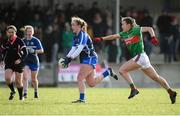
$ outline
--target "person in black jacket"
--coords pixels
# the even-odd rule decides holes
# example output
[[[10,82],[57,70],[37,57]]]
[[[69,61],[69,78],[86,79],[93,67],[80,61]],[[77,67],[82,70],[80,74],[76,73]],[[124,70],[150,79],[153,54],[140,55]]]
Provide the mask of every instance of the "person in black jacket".
[[[1,61],[1,67],[4,63],[5,67],[5,79],[6,83],[9,87],[11,91],[10,93],[9,100],[11,100],[13,99],[16,92],[15,91],[13,81],[13,74],[15,71],[15,82],[18,90],[19,96],[19,100],[23,100],[23,88],[22,79],[23,73],[22,73],[24,69],[25,63],[24,65],[24,60],[27,55],[26,45],[24,43],[20,38],[18,38],[16,34],[17,30],[15,26],[11,25],[7,27],[6,31],[7,39],[4,41],[2,43],[0,47]]]

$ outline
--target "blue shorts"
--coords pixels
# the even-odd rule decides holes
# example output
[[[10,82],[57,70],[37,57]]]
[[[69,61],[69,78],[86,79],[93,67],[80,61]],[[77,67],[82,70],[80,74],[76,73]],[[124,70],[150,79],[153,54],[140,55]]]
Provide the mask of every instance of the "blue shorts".
[[[98,64],[98,58],[96,56],[93,56],[89,57],[85,57],[80,59],[80,63],[83,64],[87,64],[92,65],[92,66],[95,70],[96,66],[97,62]]]
[[[28,66],[31,71],[38,71],[39,69],[39,65],[37,64],[26,64],[26,66]]]

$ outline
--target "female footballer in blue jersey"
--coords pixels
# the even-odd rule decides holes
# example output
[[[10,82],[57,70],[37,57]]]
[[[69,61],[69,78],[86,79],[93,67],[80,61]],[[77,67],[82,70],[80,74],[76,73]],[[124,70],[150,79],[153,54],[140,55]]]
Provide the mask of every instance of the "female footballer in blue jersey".
[[[80,70],[77,77],[78,84],[79,90],[80,95],[78,100],[71,102],[74,103],[85,103],[85,84],[84,80],[86,80],[87,84],[91,87],[93,87],[95,86],[108,76],[110,76],[116,79],[116,80],[118,79],[117,76],[111,68],[109,68],[102,73],[102,75],[95,78],[95,68],[98,61],[98,58],[93,46],[92,40],[91,39],[87,33],[86,31],[87,23],[82,19],[78,17],[72,17],[71,26],[72,30],[74,34],[73,41],[73,45],[71,49],[65,58],[62,58],[65,60],[59,61],[64,67],[68,67],[68,66],[72,59],[73,59],[80,55]]]
[[[34,28],[32,26],[28,25],[26,26],[25,27],[25,34],[24,43],[25,43],[27,47],[28,55],[25,60],[25,69],[23,73],[24,74],[23,79],[24,94],[24,98],[27,98],[28,86],[28,84],[29,70],[31,73],[32,84],[34,88],[34,98],[38,98],[38,79],[37,79],[39,68],[39,59],[37,55],[37,54],[41,54],[45,52],[44,51],[41,43],[38,38],[37,38],[33,36],[34,32]]]

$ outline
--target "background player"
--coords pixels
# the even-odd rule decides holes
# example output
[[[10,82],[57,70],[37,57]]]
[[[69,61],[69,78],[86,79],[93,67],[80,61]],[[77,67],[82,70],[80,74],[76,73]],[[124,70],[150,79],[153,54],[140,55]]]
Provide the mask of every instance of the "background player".
[[[41,54],[45,52],[44,51],[41,43],[39,39],[33,36],[34,32],[34,28],[32,26],[28,25],[26,26],[25,27],[25,36],[24,41],[27,47],[28,53],[28,54],[25,60],[25,69],[23,73],[24,74],[23,77],[24,97],[27,98],[28,86],[28,80],[29,74],[31,74],[32,84],[34,88],[34,98],[38,98],[38,79],[37,79],[39,68],[39,59],[37,55],[37,54]]]
[[[122,29],[123,31],[118,34],[110,35],[105,37],[95,38],[95,41],[98,42],[105,40],[122,39],[127,47],[131,57],[131,59],[123,64],[120,68],[119,71],[122,76],[129,84],[131,88],[131,92],[128,98],[130,99],[131,98],[138,94],[139,92],[134,83],[129,73],[131,71],[136,70],[140,68],[147,76],[158,83],[167,90],[168,94],[169,92],[170,99],[173,105],[176,101],[176,97],[177,93],[171,89],[169,85],[165,79],[162,76],[158,75],[154,68],[152,66],[150,62],[148,57],[144,51],[144,47],[143,43],[142,32],[149,32],[151,36],[151,42],[156,45],[160,44],[155,36],[154,30],[150,27],[139,27],[136,23],[135,19],[134,19],[130,17],[126,17],[122,19]]]
[[[102,81],[105,77],[110,76],[111,76],[117,80],[118,79],[116,75],[112,70],[111,68],[108,68],[101,76],[94,78],[95,76],[95,68],[98,61],[98,58],[93,46],[92,41],[86,31],[87,24],[86,23],[84,20],[78,17],[72,17],[71,27],[74,34],[73,41],[73,45],[71,49],[67,55],[61,63],[63,63],[63,64],[66,68],[71,61],[71,60],[75,58],[79,55],[80,55],[80,70],[77,78],[80,96],[78,100],[71,102],[74,103],[85,103],[85,84],[84,80],[86,80],[87,84],[91,87],[93,87]]]
[[[11,91],[10,93],[9,100],[11,100],[13,99],[16,92],[15,91],[13,81],[13,74],[15,71],[15,80],[16,84],[19,94],[19,100],[23,100],[23,86],[22,79],[23,73],[22,73],[24,69],[25,63],[24,65],[24,60],[27,54],[26,46],[25,45],[23,41],[19,38],[18,38],[16,34],[17,30],[15,26],[11,25],[9,27],[8,25],[6,32],[7,38],[3,43],[0,48],[0,53],[3,54],[3,58],[2,59],[1,64],[2,66],[4,60],[5,65],[5,79],[6,83],[9,87]]]

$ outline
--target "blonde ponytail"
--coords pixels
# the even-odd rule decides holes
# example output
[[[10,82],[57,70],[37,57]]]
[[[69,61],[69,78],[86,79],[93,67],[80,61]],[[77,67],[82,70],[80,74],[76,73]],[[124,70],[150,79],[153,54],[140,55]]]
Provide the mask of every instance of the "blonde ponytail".
[[[84,21],[83,23],[82,30],[86,32],[87,32],[87,23]]]

